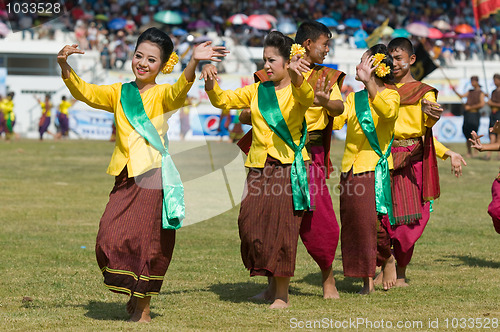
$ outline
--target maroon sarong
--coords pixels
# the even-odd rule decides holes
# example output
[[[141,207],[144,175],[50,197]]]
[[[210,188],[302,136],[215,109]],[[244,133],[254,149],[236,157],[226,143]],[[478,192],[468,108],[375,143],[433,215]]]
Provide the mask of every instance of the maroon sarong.
[[[119,176],[115,177],[115,185],[110,194],[110,198],[100,222],[96,243],[96,256],[98,264],[103,274],[105,285],[112,291],[138,297],[157,295],[161,288],[163,279],[171,260],[175,242],[175,230],[162,229],[162,215],[163,193],[162,189],[147,189],[151,188],[161,188],[161,169],[152,170],[140,176],[140,186],[136,182],[136,178],[129,178],[126,166]]]
[[[309,182],[311,199],[311,205],[314,205],[314,211],[305,212],[301,225],[300,232],[300,236],[308,252],[319,266],[321,270],[325,270],[330,267],[335,257],[335,253],[338,245],[339,235],[339,226],[334,211],[331,197],[328,188],[326,184],[324,146],[313,146],[311,148],[311,157]]]
[[[382,225],[376,211],[375,194],[375,181],[374,172],[366,172],[354,175],[350,172],[341,174],[340,189],[341,242],[343,268],[345,276],[362,278],[375,276],[376,265],[390,257],[390,243],[388,235],[384,225]]]
[[[488,212],[492,219],[494,227],[496,232],[500,234],[500,181],[498,178],[493,182],[491,192],[492,190],[492,200],[488,207]]]
[[[250,168],[247,178],[238,219],[239,233],[241,241],[241,254],[244,265],[250,272],[251,276],[261,276],[290,277],[294,275],[297,246],[300,226],[303,215],[301,211],[294,211],[290,175],[291,165],[283,165],[276,159],[268,157],[264,168]]]
[[[59,123],[60,125],[60,129],[62,136],[67,136],[67,135],[69,131],[69,120],[67,115],[62,113],[59,113],[58,116]]]

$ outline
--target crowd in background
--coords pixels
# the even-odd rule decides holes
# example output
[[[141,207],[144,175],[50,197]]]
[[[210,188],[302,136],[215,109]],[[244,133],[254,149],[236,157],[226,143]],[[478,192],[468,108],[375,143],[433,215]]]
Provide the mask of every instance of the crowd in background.
[[[462,0],[429,0],[421,1],[399,0],[336,0],[332,1],[320,0],[305,0],[287,1],[283,0],[229,1],[225,0],[207,1],[196,1],[176,0],[170,1],[148,0],[77,0],[65,2],[66,9],[70,13],[58,18],[59,25],[50,21],[42,25],[44,18],[36,15],[8,15],[13,30],[22,30],[23,38],[53,38],[55,28],[63,28],[69,32],[73,32],[81,48],[97,50],[101,53],[104,68],[120,69],[132,51],[139,33],[152,26],[162,27],[173,36],[178,45],[182,43],[189,33],[205,34],[208,30],[214,31],[220,36],[232,37],[237,43],[249,46],[261,46],[263,37],[267,31],[261,30],[245,25],[233,25],[227,21],[233,14],[269,14],[276,18],[275,27],[285,24],[297,25],[306,20],[327,17],[334,19],[338,24],[331,28],[337,43],[345,43],[355,48],[352,39],[357,30],[363,29],[368,35],[389,17],[389,26],[395,29],[402,29],[412,22],[421,22],[430,25],[437,20],[446,22],[452,27],[462,24],[474,25],[474,19],[470,1]],[[427,39],[427,50],[444,65],[451,65],[454,59],[470,59],[477,56],[480,50],[470,33],[468,38],[457,38]],[[487,59],[500,58],[500,18],[493,15],[488,19],[481,21],[483,47]],[[180,13],[183,19],[181,24],[169,25],[154,21],[154,14],[164,10],[172,10]],[[345,23],[350,19],[356,19],[362,22],[360,28]],[[6,20],[5,9],[0,7],[0,20]],[[123,24],[115,25],[109,23],[118,18],[122,19]],[[198,25],[192,23],[197,21],[206,23]],[[35,25],[39,25],[34,29],[28,29]]]

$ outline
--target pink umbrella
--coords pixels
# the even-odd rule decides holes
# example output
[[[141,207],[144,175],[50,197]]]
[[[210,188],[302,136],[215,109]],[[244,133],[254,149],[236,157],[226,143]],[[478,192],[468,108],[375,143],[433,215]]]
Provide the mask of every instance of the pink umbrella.
[[[269,14],[261,14],[260,16],[264,18],[269,22],[272,24],[276,24],[278,20],[273,16]]]
[[[228,18],[228,22],[229,22],[234,25],[239,25],[246,24],[247,20],[248,20],[248,16],[244,14],[237,14],[233,15]]]
[[[405,29],[410,33],[415,36],[422,37],[427,37],[429,34],[429,29],[426,25],[422,23],[415,22],[408,25],[407,25]]]
[[[443,34],[439,29],[433,28],[429,28],[429,33],[427,37],[431,39],[441,39],[443,38]]]
[[[456,37],[456,33],[452,31],[451,32],[447,32],[443,34],[443,37],[446,38],[454,38]]]
[[[272,25],[269,21],[260,15],[249,15],[248,19],[246,24],[257,29],[262,30],[267,30],[271,29]]]

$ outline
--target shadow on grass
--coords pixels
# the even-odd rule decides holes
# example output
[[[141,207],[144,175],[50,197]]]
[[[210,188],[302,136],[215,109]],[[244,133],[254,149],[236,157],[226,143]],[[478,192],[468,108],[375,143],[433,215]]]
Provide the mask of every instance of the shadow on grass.
[[[125,307],[125,303],[121,302],[112,302],[94,301],[90,301],[87,305],[83,306],[87,311],[84,316],[98,320],[121,321],[127,321],[130,317],[127,313]],[[152,311],[150,315],[152,319],[160,315],[153,313]]]
[[[457,258],[461,260],[464,264],[469,266],[472,267],[483,267],[499,269],[500,267],[500,261],[498,262],[470,256],[456,255],[450,255],[446,257],[453,258]]]
[[[343,271],[338,270],[333,271],[336,283],[337,290],[341,293],[357,293],[361,289],[362,285],[360,285],[361,279],[359,278],[342,277]],[[316,273],[311,273],[307,275],[301,279],[294,281],[297,283],[306,283],[315,286],[322,287],[321,283],[322,277],[320,272]]]
[[[207,290],[212,292],[218,295],[220,300],[227,301],[235,303],[250,302],[257,302],[249,299],[249,298],[259,293],[265,289],[266,284],[260,283],[246,282],[248,283],[239,282],[241,283],[223,283],[213,284],[209,286]]]

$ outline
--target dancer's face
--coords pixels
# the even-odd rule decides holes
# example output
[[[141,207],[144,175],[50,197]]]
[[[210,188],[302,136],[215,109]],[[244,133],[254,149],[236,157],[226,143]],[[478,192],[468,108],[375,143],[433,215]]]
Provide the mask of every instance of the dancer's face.
[[[315,42],[311,41],[308,45],[308,51],[311,62],[320,64],[324,62],[324,60],[328,54],[329,52],[329,42],[330,40],[327,35],[320,35],[320,36]]]
[[[407,51],[400,49],[402,48],[398,48],[389,53],[393,58],[393,64],[394,68],[393,72],[395,80],[397,81],[402,78],[410,71],[410,66],[414,63],[416,59],[416,55],[408,55]]]
[[[265,63],[264,68],[270,80],[275,82],[280,81],[285,78],[288,74],[287,67],[288,69],[288,61],[279,53],[278,49],[274,47],[269,46],[264,48],[263,55],[263,59]]]
[[[135,76],[138,80],[146,83],[150,82],[154,82],[156,77],[160,71],[162,66],[161,55],[161,51],[159,47],[155,44],[148,41],[143,41],[137,48],[133,56],[132,63],[132,69]]]
[[[356,67],[356,72],[355,79],[359,81],[361,81],[361,80],[358,75],[358,73],[361,63],[368,57],[372,55],[368,52],[370,51],[366,51],[362,56],[360,62]]]

